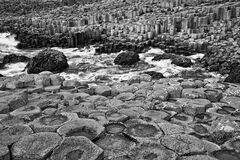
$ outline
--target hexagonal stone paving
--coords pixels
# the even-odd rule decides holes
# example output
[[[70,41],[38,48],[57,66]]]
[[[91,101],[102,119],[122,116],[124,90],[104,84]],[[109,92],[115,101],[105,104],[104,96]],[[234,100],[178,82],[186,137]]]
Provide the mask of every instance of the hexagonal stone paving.
[[[192,156],[185,156],[180,159],[182,160],[218,160],[216,158],[205,155],[194,155]]]
[[[70,121],[78,119],[78,115],[75,113],[60,113],[62,114],[57,114],[45,116],[40,117],[34,120],[31,124],[31,126],[35,132],[54,132],[61,126]]]
[[[126,129],[124,133],[137,140],[138,141],[152,140],[156,140],[160,138],[163,134],[159,127],[154,123],[147,122],[139,119],[131,119],[123,123],[126,125]]]
[[[100,138],[100,139],[95,142],[95,144],[104,150],[104,157],[107,159],[115,157],[119,157],[125,155],[129,153],[129,149],[130,150],[135,147],[137,143],[132,139],[121,134],[116,134],[118,135],[107,135]]]
[[[64,137],[80,136],[84,136],[92,140],[96,138],[102,134],[104,130],[104,128],[101,124],[96,121],[92,119],[86,119],[82,118],[77,120],[71,121],[66,123],[57,130],[57,132],[61,135],[66,136]]]
[[[51,156],[50,160],[58,160],[62,159],[71,160],[99,160],[103,159],[103,150],[93,143],[87,138],[82,136],[78,136],[80,137],[69,137],[65,138],[57,148],[55,148]]]
[[[10,153],[8,147],[0,144],[0,159],[3,160],[10,160]]]
[[[17,142],[13,144],[12,149],[11,148],[13,160],[42,160],[46,159],[53,150],[59,144],[61,140],[61,138],[57,133],[45,132],[41,132],[43,133],[38,133],[29,135],[22,138]]]
[[[22,117],[27,116],[31,119],[37,118],[37,117],[41,115],[41,109],[39,107],[35,106],[25,106],[27,107],[22,107],[17,109],[10,113],[10,115],[18,117]]]
[[[204,144],[201,140],[193,136],[184,134],[176,134],[178,135],[174,135],[164,136],[161,141],[162,141],[162,145],[176,152],[177,154],[182,155],[192,153],[201,153],[205,151]]]
[[[163,146],[160,144],[156,142],[151,142],[147,143],[143,143],[140,145],[131,150],[129,154],[128,154],[131,159],[138,160],[176,160],[177,156],[177,154],[172,151],[167,149]]]
[[[5,130],[0,131],[0,144],[5,145],[10,145],[16,142],[21,138],[28,135],[33,133],[32,129],[29,126],[25,125],[17,125],[15,126],[10,127],[3,129]]]

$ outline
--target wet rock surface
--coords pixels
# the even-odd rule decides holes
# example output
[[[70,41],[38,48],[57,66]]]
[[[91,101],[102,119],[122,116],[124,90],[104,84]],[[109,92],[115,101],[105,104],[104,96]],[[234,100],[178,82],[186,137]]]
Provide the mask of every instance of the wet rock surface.
[[[35,159],[37,160],[46,159],[47,157],[59,143],[61,141],[61,137],[58,134],[54,133],[42,132],[44,133],[38,133],[29,135],[24,137],[13,145],[11,150],[12,152],[13,160],[28,159]]]
[[[162,78],[158,80],[152,80],[150,76],[144,74],[133,77],[128,81],[112,85],[105,84],[103,85],[89,86],[82,82],[76,81],[65,80],[50,72],[43,72],[36,76],[43,76],[50,75],[55,82],[54,85],[50,80],[40,82],[47,84],[46,89],[34,91],[33,87],[38,87],[39,80],[33,75],[31,85],[27,86],[23,89],[19,88],[14,88],[7,90],[1,90],[1,98],[9,99],[7,102],[1,101],[3,108],[7,106],[12,109],[3,109],[0,120],[0,143],[3,148],[0,156],[16,160],[25,159],[29,160],[52,159],[54,160],[64,156],[68,159],[85,159],[104,159],[108,160],[119,159],[133,160],[140,159],[194,159],[207,159],[211,160],[231,157],[237,159],[239,155],[240,118],[239,117],[239,98],[237,94],[240,87],[236,84],[227,84],[234,89],[230,89],[212,83],[221,80],[217,79],[198,79],[198,80],[175,78]],[[52,92],[49,91],[49,87],[55,87],[55,83],[61,86]],[[29,78],[25,80],[29,83]],[[18,78],[23,80],[22,76]]]
[[[78,137],[71,137],[65,138],[57,148],[55,148],[52,154],[50,159],[53,160],[65,159],[70,160],[82,159],[85,160],[94,160],[103,159],[103,150],[97,146],[87,138],[85,137],[80,136]]]
[[[41,51],[38,55],[30,59],[30,60],[26,67],[28,73],[39,73],[43,71],[49,71],[57,73],[61,72],[67,68],[68,66],[67,59],[65,55],[61,52],[56,50],[48,49],[44,49],[46,50]]]
[[[139,55],[137,53],[133,52],[122,52],[124,53],[120,53],[114,60],[114,63],[118,65],[132,65],[138,62],[139,61],[140,61]]]

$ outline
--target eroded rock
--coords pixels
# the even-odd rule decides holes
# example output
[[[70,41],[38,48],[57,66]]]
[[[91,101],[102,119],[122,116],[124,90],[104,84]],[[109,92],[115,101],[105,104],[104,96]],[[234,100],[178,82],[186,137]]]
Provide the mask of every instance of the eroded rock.
[[[32,159],[37,160],[41,160],[46,159],[53,150],[59,144],[61,140],[61,138],[57,133],[43,132],[41,133],[37,133],[26,136],[21,139],[17,142],[13,144],[12,149],[11,148],[13,160],[28,160]]]

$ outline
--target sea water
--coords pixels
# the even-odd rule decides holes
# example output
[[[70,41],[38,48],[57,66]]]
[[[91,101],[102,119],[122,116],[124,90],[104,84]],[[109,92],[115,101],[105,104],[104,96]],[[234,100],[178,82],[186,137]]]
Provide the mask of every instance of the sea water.
[[[66,79],[76,79],[84,81],[122,81],[127,80],[131,77],[140,73],[147,71],[153,71],[160,72],[166,77],[176,74],[184,70],[191,70],[191,67],[185,68],[177,66],[171,63],[171,59],[167,59],[159,61],[151,61],[156,55],[165,53],[164,51],[158,48],[152,48],[146,52],[139,54],[140,58],[143,63],[139,68],[139,66],[135,67],[133,66],[126,68],[117,66],[113,62],[117,55],[123,51],[117,53],[107,54],[95,55],[95,48],[92,46],[88,47],[82,48],[81,49],[75,48],[71,48],[65,49],[57,47],[52,48],[60,51],[64,53],[67,57],[70,68],[74,68],[74,72],[70,71],[59,73]],[[19,42],[14,39],[14,36],[9,33],[0,33],[0,57],[3,57],[4,55],[13,54],[25,55],[29,57],[32,57],[42,50],[39,49],[33,50],[25,50],[17,49],[16,47]],[[16,63],[14,64],[7,64],[4,69],[0,70],[0,74],[7,76],[12,76],[24,73],[24,69],[27,63]],[[188,56],[194,63],[194,59],[203,57],[203,54]]]

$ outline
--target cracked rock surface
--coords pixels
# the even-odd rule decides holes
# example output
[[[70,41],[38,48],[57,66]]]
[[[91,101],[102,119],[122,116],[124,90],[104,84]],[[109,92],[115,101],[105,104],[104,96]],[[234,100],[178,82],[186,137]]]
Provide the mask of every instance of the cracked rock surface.
[[[67,88],[61,87],[53,92],[44,89],[37,93],[33,92],[35,85],[20,91],[22,89],[2,90],[0,99],[8,98],[13,99],[11,93],[16,92],[18,99],[22,100],[21,93],[27,99],[26,103],[9,103],[14,107],[5,114],[1,114],[0,125],[0,158],[4,160],[58,160],[63,158],[73,160],[77,159],[84,160],[168,160],[213,160],[217,159],[224,160],[230,157],[230,160],[239,160],[240,125],[239,98],[236,96],[224,94],[221,98],[215,98],[209,90],[209,86],[212,86],[211,90],[214,90],[214,86],[219,86],[221,82],[218,78],[213,81],[203,79],[201,85],[195,84],[193,80],[190,80],[192,84],[187,86],[185,82],[175,78],[168,78],[157,80],[151,80],[150,84],[148,78],[143,80],[139,79],[130,83],[124,82],[119,83],[120,87],[118,92],[113,92],[116,84],[105,85],[101,92],[101,86],[97,87],[97,92],[90,93],[88,89],[92,88],[85,85],[85,89],[79,88]],[[83,84],[83,82],[67,82],[63,81],[59,81],[58,85],[74,86]],[[173,88],[183,88],[184,93],[179,94],[180,89],[172,89],[171,85],[176,86]],[[234,85],[234,89],[239,88]]]

